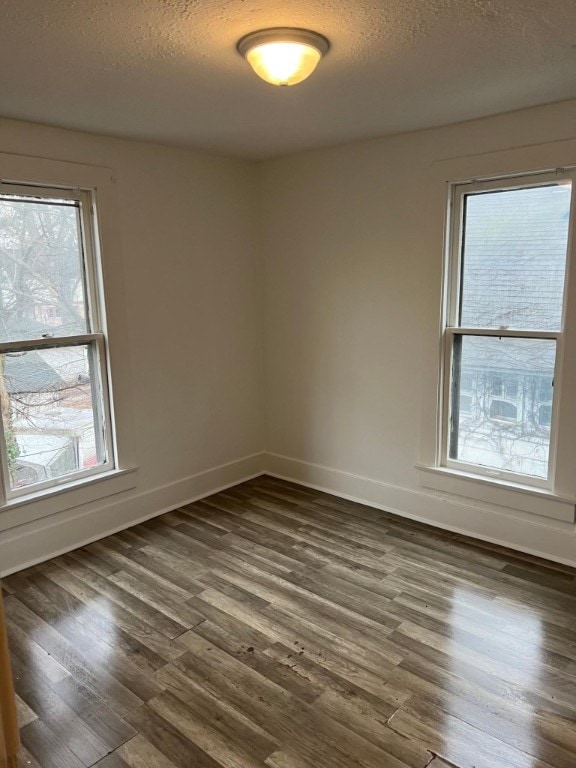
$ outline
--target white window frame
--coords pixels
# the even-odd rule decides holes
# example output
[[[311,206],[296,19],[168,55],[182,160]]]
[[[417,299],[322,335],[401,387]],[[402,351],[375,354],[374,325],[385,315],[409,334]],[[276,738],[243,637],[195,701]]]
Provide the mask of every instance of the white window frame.
[[[116,466],[115,442],[108,381],[108,358],[105,328],[105,308],[100,271],[96,209],[93,191],[80,189],[65,189],[35,185],[0,182],[0,196],[11,196],[45,200],[69,200],[77,205],[81,243],[81,252],[88,333],[75,335],[56,335],[45,338],[0,342],[0,354],[85,345],[88,349],[91,369],[97,373],[96,380],[92,382],[93,410],[97,442],[105,457],[105,461],[96,466],[19,488],[11,488],[8,465],[7,449],[2,418],[0,421],[0,491],[4,500],[18,499],[34,493],[64,486],[113,470]]]
[[[572,168],[522,174],[493,178],[482,181],[473,180],[449,184],[449,204],[445,266],[445,296],[443,310],[441,354],[441,392],[438,429],[439,443],[438,447],[439,467],[473,476],[551,491],[555,489],[560,413],[562,409],[562,399],[566,316],[570,281],[570,265],[573,246],[573,232],[576,203],[576,173]],[[485,191],[522,189],[557,184],[563,181],[572,181],[562,322],[559,331],[538,331],[463,327],[458,324],[461,283],[464,212],[464,199],[466,195]],[[556,356],[554,376],[554,391],[550,437],[550,448],[547,479],[490,468],[449,458],[450,422],[453,389],[452,364],[455,337],[476,336],[504,338],[550,339],[556,341]]]

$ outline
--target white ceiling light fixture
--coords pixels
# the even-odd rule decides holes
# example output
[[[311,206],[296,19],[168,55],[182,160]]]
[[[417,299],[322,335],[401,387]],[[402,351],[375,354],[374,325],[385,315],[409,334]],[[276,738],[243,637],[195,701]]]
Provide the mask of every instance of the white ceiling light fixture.
[[[329,51],[329,42],[325,37],[313,31],[295,28],[273,28],[253,32],[243,37],[238,43],[237,47],[240,54],[246,59],[257,75],[267,82],[275,85],[284,86],[294,85],[301,82],[311,75],[322,57]]]

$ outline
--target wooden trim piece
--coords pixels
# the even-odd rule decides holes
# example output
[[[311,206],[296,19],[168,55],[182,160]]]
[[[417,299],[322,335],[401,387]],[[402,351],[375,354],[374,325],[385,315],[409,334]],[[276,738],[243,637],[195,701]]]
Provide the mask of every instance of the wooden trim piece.
[[[19,735],[16,712],[14,690],[9,655],[6,628],[3,609],[2,598],[0,589],[0,768],[18,768]]]

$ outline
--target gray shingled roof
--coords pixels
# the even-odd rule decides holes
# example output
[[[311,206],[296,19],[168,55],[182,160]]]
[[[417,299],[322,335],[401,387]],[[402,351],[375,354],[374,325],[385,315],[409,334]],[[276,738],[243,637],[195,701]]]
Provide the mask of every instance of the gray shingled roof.
[[[7,390],[9,394],[20,394],[53,390],[63,386],[65,382],[52,366],[47,363],[38,352],[31,351],[23,354],[19,353],[6,354],[4,368],[4,377]]]
[[[561,322],[570,204],[570,186],[557,185],[470,195],[466,199],[466,225],[463,260],[461,325],[467,327],[511,328],[533,330],[559,330]],[[531,372],[549,372],[554,362],[555,346],[552,342],[489,340],[484,337],[471,344],[466,342],[469,350],[468,363],[487,369],[501,369]]]

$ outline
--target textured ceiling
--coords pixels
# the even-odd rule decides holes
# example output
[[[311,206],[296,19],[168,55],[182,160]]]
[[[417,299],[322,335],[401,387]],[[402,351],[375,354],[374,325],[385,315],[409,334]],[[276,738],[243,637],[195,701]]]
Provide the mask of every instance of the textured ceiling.
[[[255,158],[458,121],[576,96],[576,0],[281,0],[5,0],[0,3],[0,113],[4,116],[92,131],[195,147]],[[258,80],[234,49],[237,39],[248,32],[268,26],[299,26],[313,29],[329,37],[333,47],[310,80],[291,88],[276,88]]]

